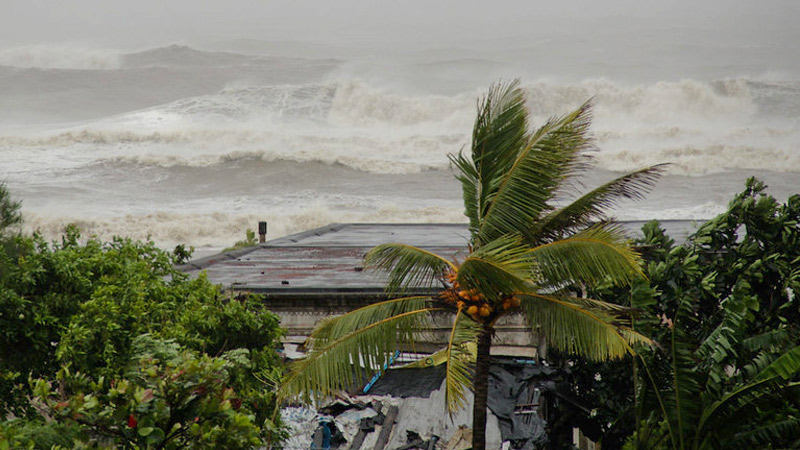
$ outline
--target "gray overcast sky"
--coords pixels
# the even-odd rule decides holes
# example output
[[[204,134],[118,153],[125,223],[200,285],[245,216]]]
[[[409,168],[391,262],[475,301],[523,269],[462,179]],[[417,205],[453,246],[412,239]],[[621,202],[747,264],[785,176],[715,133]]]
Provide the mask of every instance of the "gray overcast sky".
[[[752,33],[756,35],[789,33],[796,29],[800,13],[800,2],[793,0],[700,1],[696,0],[644,1],[627,0],[554,2],[507,0],[482,1],[448,0],[229,0],[127,0],[0,0],[0,45],[82,41],[107,46],[152,44],[186,40],[237,38],[358,41],[362,40],[453,43],[471,39],[499,38],[562,29],[568,26],[582,27],[603,24],[615,27],[678,27],[684,23]]]

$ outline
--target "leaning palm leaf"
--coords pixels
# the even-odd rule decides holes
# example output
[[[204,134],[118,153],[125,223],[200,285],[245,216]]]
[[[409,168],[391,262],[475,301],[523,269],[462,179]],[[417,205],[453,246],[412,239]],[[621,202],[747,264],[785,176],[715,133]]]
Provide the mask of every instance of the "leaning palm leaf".
[[[636,344],[652,344],[649,339],[633,330],[626,328],[619,318],[605,310],[587,307],[586,302],[572,298],[534,293],[525,293],[522,297],[522,308],[533,330],[546,337],[547,341],[560,350],[600,361],[612,358],[619,358],[629,353],[634,353],[632,346]]]
[[[446,402],[448,410],[451,416],[466,403],[466,390],[472,387],[472,375],[471,364],[474,363],[475,355],[468,347],[469,343],[474,342],[479,332],[479,327],[459,309],[454,321],[449,338],[445,356],[446,368]]]
[[[521,245],[519,238],[514,236],[507,236],[495,240],[476,250],[469,255],[461,265],[458,271],[458,281],[461,286],[475,288],[489,299],[496,300],[498,293],[509,293],[524,290],[528,284],[535,267],[529,253],[528,249]]]
[[[516,157],[515,150],[519,150],[525,145],[528,128],[527,114],[524,95],[519,85],[519,80],[514,80],[508,83],[499,83],[491,87],[486,96],[479,103],[479,109],[473,129],[471,155],[475,165],[482,179],[487,180],[493,179],[507,171]]]
[[[536,260],[543,285],[560,286],[565,284],[596,283],[610,279],[618,284],[628,284],[636,275],[642,275],[638,262],[638,255],[628,244],[621,227],[614,224],[601,223],[565,239],[543,244],[533,248],[530,254]]]
[[[438,309],[429,307],[402,313],[354,330],[335,339],[321,341],[322,346],[314,344],[310,354],[290,366],[290,370],[279,390],[281,397],[287,399],[299,398],[306,402],[327,398],[336,392],[350,388],[376,372],[399,347],[398,330],[411,330],[423,328],[427,325],[428,314]],[[399,333],[407,335],[407,331]]]
[[[518,79],[506,84],[498,84],[492,87],[487,94],[479,103],[478,113],[473,129],[471,158],[466,158],[462,151],[456,156],[450,156],[451,160],[461,173],[457,177],[462,183],[465,208],[465,215],[469,218],[471,232],[476,232],[480,225],[480,220],[490,201],[489,197],[496,188],[496,182],[513,163],[517,154],[526,145],[528,126],[524,98]]]
[[[546,240],[561,238],[564,234],[598,220],[602,221],[606,220],[605,213],[606,209],[617,205],[621,199],[642,199],[660,176],[666,166],[665,164],[656,165],[630,173],[602,185],[585,194],[564,207],[550,213],[534,225],[532,234]]]
[[[310,340],[315,347],[324,347],[330,342],[334,341],[354,331],[404,313],[432,307],[433,300],[427,296],[415,296],[392,299],[368,305],[341,315],[329,317],[321,321],[310,336]],[[414,338],[414,330],[398,330],[398,340],[404,343],[411,343]]]
[[[431,288],[436,280],[440,276],[447,270],[455,271],[456,267],[448,260],[428,251],[409,245],[393,243],[376,246],[365,255],[365,268],[385,272],[388,278],[386,288],[387,292],[391,294],[404,291],[410,288]]]
[[[528,122],[524,96],[517,79],[506,84],[501,83],[492,87],[483,100],[479,102],[479,109],[473,129],[471,153],[471,158],[481,183],[479,187],[481,212],[487,205],[487,196],[497,187],[492,184],[508,171],[514,162],[518,152],[527,145]]]
[[[474,245],[479,246],[500,236],[512,233],[521,233],[532,241],[537,241],[533,236],[529,236],[530,230],[543,213],[551,208],[548,203],[554,196],[559,186],[574,170],[580,153],[592,145],[587,131],[590,118],[588,103],[562,118],[548,122],[535,133],[522,151],[518,154],[514,163],[495,184],[497,186],[491,194],[491,202],[481,216],[481,226],[474,238]]]
[[[463,152],[460,152],[456,155],[449,155],[450,162],[455,166],[459,173],[456,177],[461,183],[462,187],[462,195],[465,207],[464,212],[469,221],[469,226],[470,234],[475,234],[480,227],[480,220],[483,202],[480,196],[483,191],[480,175],[470,159],[464,156]]]

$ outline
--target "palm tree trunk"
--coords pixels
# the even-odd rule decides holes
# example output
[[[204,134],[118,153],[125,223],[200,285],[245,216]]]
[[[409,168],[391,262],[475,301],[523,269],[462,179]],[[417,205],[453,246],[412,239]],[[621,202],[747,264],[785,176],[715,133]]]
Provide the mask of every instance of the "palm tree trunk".
[[[490,327],[484,325],[478,337],[477,348],[476,365],[474,379],[473,433],[472,442],[472,450],[485,450],[486,446],[486,426],[487,410],[488,388],[488,379],[490,363],[490,354],[492,331]]]

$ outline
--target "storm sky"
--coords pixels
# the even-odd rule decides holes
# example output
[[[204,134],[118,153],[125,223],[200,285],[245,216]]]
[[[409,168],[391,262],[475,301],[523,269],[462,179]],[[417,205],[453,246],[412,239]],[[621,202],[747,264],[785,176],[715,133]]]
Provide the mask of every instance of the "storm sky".
[[[635,1],[631,0],[548,2],[535,1],[383,0],[238,0],[218,1],[196,0],[82,0],[64,1],[42,0],[0,0],[0,46],[78,42],[104,46],[145,46],[159,43],[220,40],[238,38],[354,43],[363,42],[413,45],[471,43],[491,40],[538,36],[550,33],[577,33],[599,29],[627,33],[656,32],[678,34],[683,27],[703,27],[710,33],[722,33],[728,39],[790,45],[798,38],[797,21],[800,16],[800,3],[794,0],[740,1]]]

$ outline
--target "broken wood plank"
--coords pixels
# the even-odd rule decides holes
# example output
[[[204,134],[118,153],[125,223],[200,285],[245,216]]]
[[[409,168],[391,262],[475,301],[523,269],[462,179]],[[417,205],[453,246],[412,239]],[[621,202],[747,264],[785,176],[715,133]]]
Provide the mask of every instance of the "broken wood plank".
[[[387,413],[385,418],[377,441],[372,450],[384,450],[384,449],[388,443],[393,427],[399,411],[397,406],[390,406]]]

